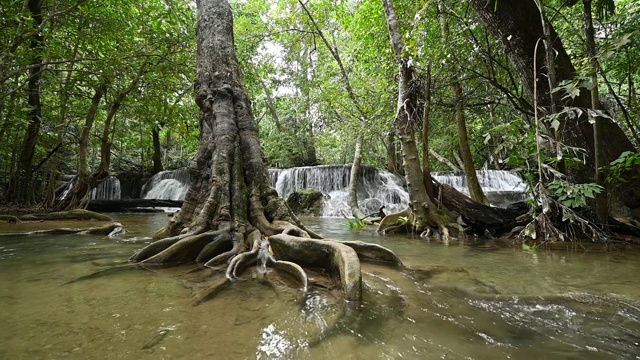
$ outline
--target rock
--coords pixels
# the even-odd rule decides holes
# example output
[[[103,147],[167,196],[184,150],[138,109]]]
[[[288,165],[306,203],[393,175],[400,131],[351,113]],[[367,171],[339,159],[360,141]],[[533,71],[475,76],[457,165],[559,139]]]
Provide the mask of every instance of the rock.
[[[320,216],[322,212],[323,198],[323,194],[317,190],[311,189],[304,189],[293,193],[287,198],[287,203],[293,212],[297,215],[301,215]]]

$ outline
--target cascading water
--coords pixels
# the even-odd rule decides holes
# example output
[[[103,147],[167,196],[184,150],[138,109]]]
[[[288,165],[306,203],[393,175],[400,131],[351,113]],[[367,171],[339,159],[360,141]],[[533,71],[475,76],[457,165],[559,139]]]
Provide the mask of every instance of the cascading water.
[[[519,175],[514,172],[502,170],[477,170],[476,172],[479,183],[485,195],[493,206],[498,207],[505,207],[517,202],[524,201],[529,197],[526,193],[527,185]],[[468,195],[469,193],[466,175],[460,170],[455,172],[436,172],[432,173],[433,178],[440,183],[448,185]]]
[[[120,181],[114,176],[110,176],[91,190],[91,200],[121,200],[121,192]],[[76,184],[78,180],[78,176],[72,176],[64,188],[56,198],[56,200],[64,200]]]
[[[121,194],[120,181],[114,176],[110,176],[93,189],[91,193],[91,200],[121,200]]]
[[[150,178],[143,186],[141,192],[141,198],[146,199],[177,200],[184,200],[191,184],[191,179],[188,167],[175,170],[159,172]]]
[[[308,188],[317,190],[325,194],[322,216],[337,216],[350,215],[351,211],[348,205],[348,188],[350,176],[351,165],[324,165],[326,166],[300,167],[280,170],[275,168],[269,170],[273,185],[280,196],[286,199],[293,192]],[[407,207],[409,200],[408,194],[403,187],[403,182],[401,178],[385,170],[379,170],[373,167],[363,166],[357,188],[359,205],[365,213],[378,213],[380,206],[385,206],[388,213],[400,211]]]
[[[267,273],[267,264],[270,260],[273,261],[273,256],[269,252],[269,242],[264,240],[260,242],[257,259],[258,265],[258,269],[259,273],[263,274]]]

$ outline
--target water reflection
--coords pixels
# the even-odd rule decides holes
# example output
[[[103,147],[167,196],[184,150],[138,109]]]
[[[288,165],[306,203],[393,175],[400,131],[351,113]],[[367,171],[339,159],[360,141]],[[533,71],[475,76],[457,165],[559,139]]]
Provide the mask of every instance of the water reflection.
[[[194,266],[148,271],[122,271],[120,267],[148,236],[169,220],[164,214],[117,216],[129,231],[125,239],[115,240],[97,236],[1,238],[0,248],[0,359],[72,358],[79,359],[153,359],[166,358],[213,359],[419,359],[442,358],[465,359],[584,359],[640,359],[640,279],[635,276],[640,269],[640,255],[636,252],[615,253],[523,251],[487,243],[446,245],[404,236],[377,236],[372,229],[352,232],[341,227],[339,219],[304,219],[312,228],[331,238],[372,241],[393,249],[412,270],[402,272],[375,265],[363,265],[363,306],[357,314],[342,317],[342,305],[330,289],[311,289],[305,294],[283,282],[266,281],[274,271],[260,276],[254,268],[212,300],[192,307],[192,289],[199,285],[184,279]],[[1,224],[0,232],[12,232],[16,224]]]

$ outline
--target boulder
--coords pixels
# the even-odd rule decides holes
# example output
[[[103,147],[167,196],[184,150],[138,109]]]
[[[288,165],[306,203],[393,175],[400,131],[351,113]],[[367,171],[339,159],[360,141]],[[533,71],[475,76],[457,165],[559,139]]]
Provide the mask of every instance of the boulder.
[[[289,195],[287,199],[287,203],[293,212],[297,215],[320,216],[322,212],[323,199],[324,195],[319,191],[312,189],[303,189]]]

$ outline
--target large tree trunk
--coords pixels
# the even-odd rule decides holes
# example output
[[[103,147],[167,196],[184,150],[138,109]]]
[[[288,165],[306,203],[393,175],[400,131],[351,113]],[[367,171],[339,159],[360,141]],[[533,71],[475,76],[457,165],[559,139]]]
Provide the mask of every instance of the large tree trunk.
[[[178,214],[171,219],[168,225],[155,235],[159,239],[132,256],[131,261],[136,262],[171,265],[196,261],[212,267],[227,262],[226,279],[211,287],[210,294],[216,293],[231,280],[239,276],[244,268],[256,263],[258,256],[261,262],[292,273],[306,286],[307,278],[303,269],[291,261],[298,262],[304,266],[324,268],[341,282],[346,300],[358,305],[361,295],[361,277],[357,251],[344,243],[310,239],[314,234],[304,229],[272,187],[251,107],[234,50],[231,6],[225,0],[198,0],[198,65],[195,86],[195,98],[200,110],[201,138],[196,160],[191,172],[193,183]]]

